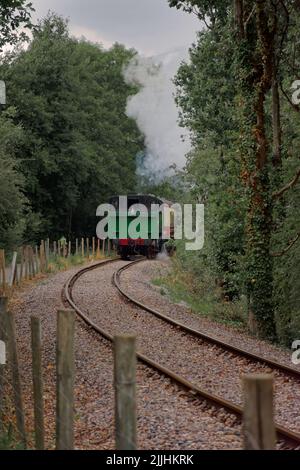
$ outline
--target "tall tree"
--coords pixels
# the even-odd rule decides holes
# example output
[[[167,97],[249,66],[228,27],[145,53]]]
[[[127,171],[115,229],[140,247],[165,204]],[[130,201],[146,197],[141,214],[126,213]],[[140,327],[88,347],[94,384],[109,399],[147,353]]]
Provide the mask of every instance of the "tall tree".
[[[297,17],[297,2],[260,0],[254,1],[242,0],[209,2],[198,0],[169,0],[170,5],[196,14],[214,34],[215,41],[219,42],[227,37],[235,37],[230,46],[233,67],[230,68],[234,82],[234,111],[238,118],[236,125],[240,137],[235,141],[239,150],[246,208],[245,241],[245,283],[249,307],[249,317],[253,331],[258,330],[259,334],[271,339],[275,337],[273,276],[272,235],[274,231],[274,202],[298,181],[298,170],[293,180],[278,190],[282,175],[282,132],[279,88],[282,53],[287,43],[290,26]],[[199,85],[198,94],[205,100],[203,81],[196,76],[193,81]],[[198,117],[203,111],[198,110],[194,103],[193,110]],[[221,122],[215,112],[214,118],[221,127]],[[185,98],[187,103],[190,98],[184,93]],[[207,120],[213,122],[208,113]],[[197,122],[190,113],[193,123]],[[225,113],[225,101],[223,107]]]
[[[31,2],[24,0],[1,0],[0,7],[0,53],[4,45],[8,44],[12,45],[17,43],[18,41],[27,39],[26,30],[31,29],[32,27],[31,18],[31,14],[34,10]]]
[[[96,222],[95,215],[97,206],[108,198],[113,193],[126,193],[135,189],[135,156],[143,146],[143,139],[134,122],[125,115],[127,97],[136,90],[125,84],[122,73],[123,68],[136,53],[117,44],[109,50],[104,50],[101,46],[70,38],[67,22],[57,15],[49,15],[34,31],[33,39],[28,49],[9,56],[2,67],[2,73],[9,83],[8,98],[18,108],[16,120],[22,124],[28,138],[20,154],[21,168],[26,180],[26,194],[32,205],[34,212],[42,214],[43,219],[44,235],[74,234],[95,233]]]
[[[15,154],[17,150],[21,145],[24,137],[23,131],[20,126],[15,126],[13,123],[14,110],[11,108],[0,114],[0,212],[0,248],[11,249],[22,240],[23,233],[25,228],[25,218],[26,200],[23,193],[24,180],[17,167],[17,162],[15,158]]]

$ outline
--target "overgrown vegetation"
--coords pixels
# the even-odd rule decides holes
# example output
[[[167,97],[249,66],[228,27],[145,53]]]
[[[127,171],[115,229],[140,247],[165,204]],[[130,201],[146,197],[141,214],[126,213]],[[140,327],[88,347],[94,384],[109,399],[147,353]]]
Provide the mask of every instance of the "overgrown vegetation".
[[[80,254],[74,254],[70,256],[66,257],[55,255],[50,255],[47,268],[47,272],[52,274],[56,272],[66,270],[76,266],[78,266],[88,261],[95,261],[104,259],[107,253],[104,255],[102,251],[99,253],[96,252],[94,258],[90,253],[90,257],[84,257]]]
[[[24,446],[17,440],[14,434],[13,427],[10,425],[8,429],[3,431],[0,436],[0,450],[24,450]]]
[[[143,148],[143,139],[134,122],[125,115],[126,102],[129,95],[135,92],[135,88],[125,84],[122,73],[123,68],[136,52],[116,43],[110,50],[83,40],[76,40],[70,36],[67,21],[54,14],[50,14],[33,29],[33,37],[27,49],[17,48],[1,57],[0,78],[5,80],[7,88],[7,103],[12,108],[1,113],[0,126],[10,127],[10,133],[20,134],[13,139],[13,146],[9,150],[11,161],[9,165],[3,162],[11,174],[4,176],[8,187],[17,189],[14,199],[10,198],[9,207],[0,207],[0,219],[6,219],[5,237],[0,237],[2,248],[14,243],[17,239],[28,242],[48,237],[57,238],[63,235],[69,238],[85,235],[94,235],[96,223],[96,208],[112,194],[124,194],[134,191],[136,183],[135,155]],[[7,214],[10,209],[14,214],[14,220],[10,220]],[[1,146],[6,144],[1,136]],[[14,229],[18,221],[18,232]]]
[[[111,195],[138,191],[149,192],[176,201],[205,204],[205,248],[200,252],[186,252],[180,243],[177,248],[176,281],[182,297],[186,293],[198,309],[221,318],[228,315],[229,321],[245,322],[245,315],[239,313],[242,306],[247,314],[247,325],[254,334],[287,344],[300,336],[300,231],[300,187],[299,150],[300,105],[292,99],[292,84],[299,79],[300,59],[300,0],[169,0],[169,5],[196,15],[205,27],[190,50],[190,61],[182,64],[175,79],[181,123],[190,129],[193,147],[184,170],[158,186],[150,185],[136,178],[136,156],[144,147],[143,137],[134,122],[125,115],[126,101],[137,90],[124,82],[122,71],[136,52],[116,43],[109,51],[97,45],[71,37],[65,19],[51,13],[34,28],[30,21],[32,6],[25,0],[7,0],[0,5],[0,51],[8,44],[15,46],[12,51],[1,56],[0,77],[7,84],[8,106],[0,111],[0,247],[8,248],[44,238],[74,237],[95,234],[95,209]],[[26,29],[32,29],[32,38],[27,49],[22,48]]]
[[[177,102],[181,110],[181,123],[190,128],[194,148],[189,156],[184,178],[190,191],[187,201],[204,203],[206,208],[206,241],[204,250],[199,253],[187,253],[179,247],[177,255],[183,269],[192,272],[200,286],[206,278],[206,292],[213,285],[218,285],[220,302],[235,302],[247,298],[248,325],[251,331],[271,340],[278,339],[287,345],[300,336],[300,287],[299,264],[300,249],[299,236],[299,143],[300,107],[292,102],[291,86],[299,76],[300,59],[299,38],[299,1],[275,1],[221,0],[210,2],[198,0],[169,0],[170,5],[197,15],[207,26],[190,50],[190,62],[182,65],[176,78],[178,91]]]
[[[184,304],[194,312],[202,316],[231,326],[245,328],[247,327],[246,301],[245,297],[232,301],[222,298],[223,293],[221,287],[217,286],[204,264],[202,266],[199,262],[193,263],[189,256],[184,256],[184,251],[177,242],[177,249],[180,254],[172,258],[172,269],[167,276],[160,277],[153,279],[153,284],[161,287],[160,295],[167,295],[174,303]]]

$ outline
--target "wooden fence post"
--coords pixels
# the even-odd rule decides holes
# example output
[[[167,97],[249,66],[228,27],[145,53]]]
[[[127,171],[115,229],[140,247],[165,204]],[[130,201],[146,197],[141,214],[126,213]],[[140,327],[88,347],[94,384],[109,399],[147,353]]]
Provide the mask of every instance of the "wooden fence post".
[[[35,248],[35,255],[36,271],[37,275],[40,271],[39,255],[38,251],[38,247],[36,245]]]
[[[28,246],[26,247],[27,253],[28,267],[29,279],[31,280],[33,276],[32,269],[31,255],[30,246]]]
[[[33,277],[33,266],[31,252],[31,248],[29,245],[27,248],[28,255],[29,271],[29,279],[32,279]]]
[[[75,367],[74,362],[74,342],[75,316],[73,311],[69,310],[65,311],[58,311],[57,318],[57,348],[56,357],[57,379],[57,393],[56,416],[56,450],[72,450],[74,446],[74,432],[73,428],[74,424],[74,371]]]
[[[32,266],[32,272],[34,277],[36,276],[37,272],[35,264],[35,259],[33,247],[30,247],[31,258]]]
[[[9,281],[9,286],[12,287],[13,287],[14,284],[16,279],[17,261],[17,257],[18,253],[16,252],[14,252],[13,255],[12,263],[11,265],[11,269]]]
[[[19,364],[17,347],[14,315],[12,312],[8,312],[6,316],[8,345],[8,355],[12,376],[12,386],[14,393],[15,410],[16,414],[17,429],[20,437],[26,449],[26,438],[25,423],[23,403],[21,387],[19,368]]]
[[[126,335],[128,336],[116,336],[114,339],[114,375],[115,397],[115,412],[116,434],[116,450],[136,450],[137,446],[136,426],[136,340],[135,336]]]
[[[24,249],[22,246],[19,251],[20,253],[20,276],[19,274],[20,283],[22,282],[24,269]]]
[[[246,450],[271,450],[275,448],[276,440],[276,434],[273,413],[273,375],[269,374],[251,374],[243,377],[244,387],[244,438]]]
[[[45,254],[43,241],[40,246],[40,264],[41,272],[44,273],[45,273],[46,269]]]
[[[25,273],[24,274],[25,280],[28,280],[29,276],[29,272],[28,259],[28,253],[27,246],[24,246],[23,251],[24,249],[24,266],[25,270],[24,268]]]
[[[0,297],[0,341],[2,341],[2,345],[6,348],[7,339],[6,324],[7,304],[8,300],[7,297]],[[0,363],[0,433],[3,432],[4,404],[5,406],[4,395],[4,382],[5,364]]]
[[[41,325],[39,317],[31,316],[31,334],[32,356],[32,366],[33,386],[34,408],[35,434],[35,444],[37,450],[44,450],[45,446],[44,427],[44,409],[43,386],[42,363],[41,331]]]
[[[48,252],[47,246],[47,242],[45,243],[44,241],[44,246],[45,260],[46,270],[48,269],[49,259],[50,252],[49,254]]]
[[[76,238],[75,244],[75,246],[76,244],[75,253],[77,257],[79,253],[79,247],[78,238]]]
[[[106,241],[107,240],[103,239],[103,255],[105,258],[105,249]]]
[[[93,237],[92,240],[92,255],[94,259],[95,256],[95,237]]]
[[[89,238],[87,238],[86,241],[87,254],[87,258],[89,258],[90,254],[90,247]]]
[[[69,241],[68,248],[68,256],[71,257],[72,253],[71,254],[72,249],[72,245],[71,241]]]
[[[47,262],[49,261],[50,253],[50,241],[49,237],[46,241],[46,247],[45,252],[46,250],[46,256]]]
[[[44,273],[46,269],[45,256],[45,245],[43,240],[41,241],[40,250],[40,257],[42,269],[43,274]]]
[[[4,294],[6,290],[6,267],[5,256],[5,252],[2,248],[0,251],[0,261],[2,277],[2,288]]]
[[[81,246],[82,256],[84,259],[85,253],[84,238],[82,238],[81,242]]]

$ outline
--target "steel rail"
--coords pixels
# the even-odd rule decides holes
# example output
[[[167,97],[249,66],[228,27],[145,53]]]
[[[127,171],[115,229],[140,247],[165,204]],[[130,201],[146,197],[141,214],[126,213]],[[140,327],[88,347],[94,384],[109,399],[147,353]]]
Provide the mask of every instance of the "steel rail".
[[[136,264],[145,260],[137,260],[121,268],[114,273],[114,283],[119,292],[129,301],[140,308],[150,313],[164,321],[198,338],[218,346],[222,348],[251,360],[254,360],[265,364],[273,368],[300,379],[300,371],[294,368],[264,357],[257,354],[238,347],[220,339],[202,332],[198,330],[194,329],[179,321],[178,321],[139,301],[130,295],[121,285],[121,274]]]
[[[142,353],[137,352],[137,356],[138,360],[154,370],[159,372],[181,386],[187,391],[192,392],[203,400],[218,408],[222,408],[241,419],[243,412],[242,407],[220,397],[207,392],[197,385],[189,381],[163,366]],[[68,280],[63,289],[62,293],[62,297],[85,323],[90,328],[107,340],[112,343],[114,339],[112,335],[103,329],[89,318],[74,301],[72,292],[74,285],[79,278],[90,271],[121,260],[117,259],[109,259],[84,268],[80,270]],[[300,443],[300,434],[294,432],[280,425],[276,425],[277,438],[284,441],[287,445],[293,448],[299,447]]]

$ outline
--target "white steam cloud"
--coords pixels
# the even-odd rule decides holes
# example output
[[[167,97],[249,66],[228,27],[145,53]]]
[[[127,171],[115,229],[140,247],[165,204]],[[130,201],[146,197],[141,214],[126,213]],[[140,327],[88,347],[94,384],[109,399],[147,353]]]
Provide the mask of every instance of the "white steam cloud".
[[[126,115],[136,120],[138,127],[145,136],[146,154],[138,158],[138,174],[148,177],[153,180],[158,180],[171,173],[174,167],[181,169],[185,163],[185,157],[191,147],[188,131],[180,127],[178,123],[179,116],[174,97],[175,91],[174,78],[182,61],[188,59],[188,51],[182,48],[163,55],[148,58],[139,56],[134,58],[124,72],[124,76],[127,83],[140,85],[141,89],[137,94],[128,99]]]

